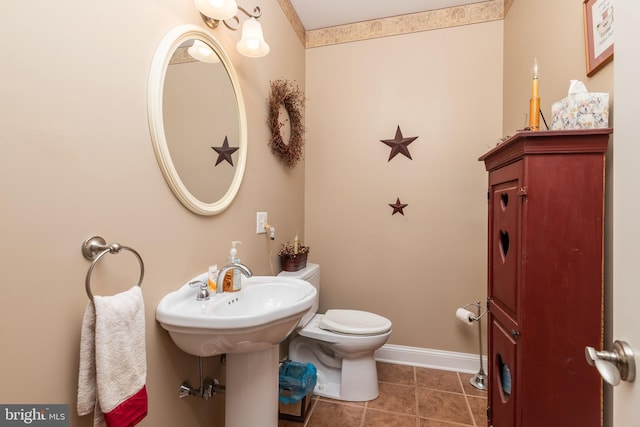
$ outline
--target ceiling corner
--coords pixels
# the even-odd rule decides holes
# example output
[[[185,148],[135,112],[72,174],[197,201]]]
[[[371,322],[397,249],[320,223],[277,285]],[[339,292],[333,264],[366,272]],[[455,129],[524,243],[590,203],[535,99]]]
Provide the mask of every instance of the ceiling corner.
[[[285,15],[289,21],[294,31],[305,48],[306,46],[306,33],[301,21],[290,0],[278,0],[278,2]]]

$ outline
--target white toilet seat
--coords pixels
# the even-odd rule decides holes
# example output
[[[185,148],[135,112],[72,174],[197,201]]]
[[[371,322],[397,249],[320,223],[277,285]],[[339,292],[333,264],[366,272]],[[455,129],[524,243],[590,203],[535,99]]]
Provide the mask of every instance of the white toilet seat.
[[[392,324],[390,320],[382,316],[369,312],[357,310],[335,309],[330,309],[321,318],[318,323],[318,328],[334,332],[355,335],[374,335],[386,333],[391,329]]]
[[[305,327],[297,330],[298,334],[305,337],[315,339],[326,343],[330,343],[344,345],[348,347],[353,345],[353,348],[365,348],[369,347],[374,348],[377,342],[380,346],[386,342],[391,333],[391,329],[377,334],[363,334],[343,333],[320,328],[320,324],[325,314],[316,314]]]

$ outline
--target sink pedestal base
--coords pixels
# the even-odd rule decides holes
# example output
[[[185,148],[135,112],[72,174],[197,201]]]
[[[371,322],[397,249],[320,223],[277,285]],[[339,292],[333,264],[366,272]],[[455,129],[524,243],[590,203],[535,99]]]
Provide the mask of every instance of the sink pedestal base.
[[[257,352],[232,354],[228,353],[226,357],[226,380],[225,427],[245,427],[249,426],[272,427],[278,427],[278,400],[279,390],[278,383],[279,351],[278,346],[274,345],[269,349]]]

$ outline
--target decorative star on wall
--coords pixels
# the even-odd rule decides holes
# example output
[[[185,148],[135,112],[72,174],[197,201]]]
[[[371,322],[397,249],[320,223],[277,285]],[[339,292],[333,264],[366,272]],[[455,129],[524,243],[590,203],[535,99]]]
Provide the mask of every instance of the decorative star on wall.
[[[408,147],[408,145],[417,139],[418,137],[414,137],[404,138],[401,131],[399,125],[396,131],[395,138],[390,140],[379,140],[387,145],[391,147],[391,152],[388,161],[394,158],[397,154],[401,153],[410,159],[412,159]]]
[[[403,215],[404,217],[404,214],[403,209],[408,206],[408,204],[402,203],[400,201],[398,197],[397,200],[394,204],[389,204],[389,206],[393,208],[392,216],[393,214],[399,213]]]
[[[231,156],[234,152],[238,150],[239,147],[230,147],[228,141],[227,137],[226,135],[223,144],[221,147],[210,147],[218,153],[218,157],[215,166],[226,160],[230,164],[233,166],[233,161]]]

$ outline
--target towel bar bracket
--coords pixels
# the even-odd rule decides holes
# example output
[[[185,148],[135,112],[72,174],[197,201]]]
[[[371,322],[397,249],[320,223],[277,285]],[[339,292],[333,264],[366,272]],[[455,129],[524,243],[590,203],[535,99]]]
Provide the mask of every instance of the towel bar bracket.
[[[97,236],[92,236],[85,239],[82,246],[82,253],[84,257],[90,260],[94,260],[100,253],[108,249],[110,253],[118,253],[123,247],[117,243],[107,245],[104,238],[96,235]]]

